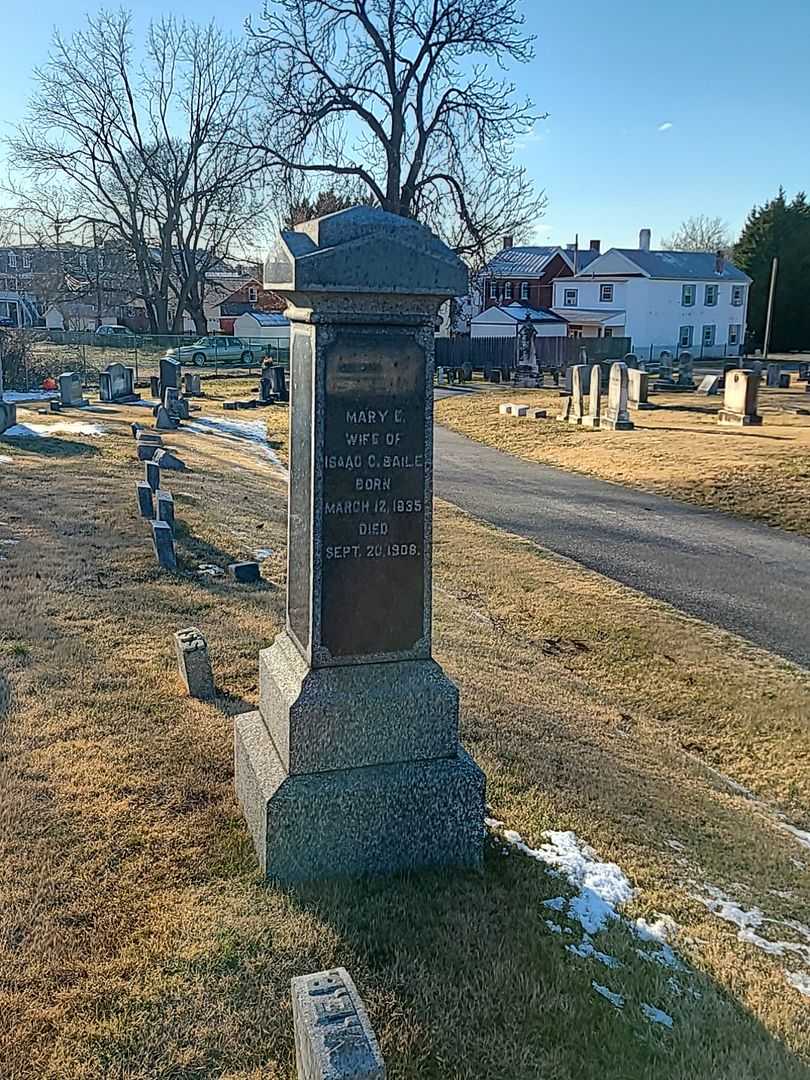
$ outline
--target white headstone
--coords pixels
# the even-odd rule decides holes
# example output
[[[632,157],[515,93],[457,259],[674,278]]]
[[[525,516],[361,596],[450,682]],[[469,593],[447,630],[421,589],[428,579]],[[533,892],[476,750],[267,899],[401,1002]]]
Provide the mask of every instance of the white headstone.
[[[760,375],[744,370],[733,370],[726,373],[723,409],[718,414],[719,423],[725,425],[739,426],[762,425],[762,418],[757,412]]]
[[[612,430],[631,430],[635,427],[630,419],[628,409],[628,368],[624,362],[615,362],[611,365],[607,408],[599,426]]]

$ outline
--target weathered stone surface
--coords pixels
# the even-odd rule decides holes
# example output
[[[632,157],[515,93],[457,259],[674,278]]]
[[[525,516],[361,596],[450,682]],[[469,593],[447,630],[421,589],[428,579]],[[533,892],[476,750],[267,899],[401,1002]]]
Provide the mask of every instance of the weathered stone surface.
[[[169,525],[164,521],[152,520],[153,543],[158,562],[162,569],[175,570],[177,565],[172,531]]]
[[[405,760],[451,756],[457,748],[458,690],[434,660],[413,660],[384,664],[310,668],[286,633],[280,634],[270,648],[262,651],[259,658],[260,711],[285,769],[292,774],[390,763]]]
[[[259,563],[254,561],[245,561],[229,564],[228,571],[235,580],[240,583],[255,583],[260,581],[261,577]]]
[[[673,375],[673,358],[670,352],[663,350],[660,355],[659,377],[662,382],[668,382],[672,381]]]
[[[16,404],[9,402],[0,401],[0,434],[16,424]]]
[[[583,426],[595,429],[600,427],[601,412],[602,374],[600,365],[596,364],[591,368],[590,379],[588,412],[582,419]]]
[[[160,358],[159,367],[160,397],[164,398],[167,388],[179,388],[180,384],[181,363],[167,356]]]
[[[160,468],[173,471],[185,471],[186,465],[178,456],[168,449],[163,448],[157,450],[153,459]]]
[[[378,1044],[361,999],[349,974],[343,967],[292,978],[291,991],[298,1080],[385,1080],[385,1068]]]
[[[145,462],[145,480],[154,493],[160,486],[160,467],[153,459]]]
[[[87,400],[83,398],[82,391],[82,380],[79,372],[63,372],[59,377],[60,403],[66,407],[80,407],[87,404]]]
[[[639,369],[628,369],[628,407],[639,410],[650,409],[655,407],[648,402],[649,386],[649,376],[647,372]]]
[[[115,361],[100,373],[100,400],[105,402],[118,403],[127,403],[139,401],[141,396],[134,392],[134,369]]]
[[[189,695],[202,700],[211,700],[215,698],[215,689],[207,642],[199,629],[192,627],[174,633],[175,648],[177,656],[179,673]]]
[[[718,375],[706,375],[697,388],[696,393],[709,396],[713,396],[718,394],[722,377]]]
[[[155,453],[160,449],[157,445],[139,440],[136,446],[136,454],[139,461],[153,461]]]
[[[136,485],[136,491],[138,502],[139,512],[142,517],[150,519],[154,518],[153,488],[145,481],[139,481]]]
[[[511,415],[514,407],[513,403],[503,403],[499,405],[499,414],[504,415]]]
[[[171,417],[165,407],[161,405],[157,409],[155,413],[155,427],[159,430],[174,430],[179,426],[179,422],[175,419]]]
[[[584,414],[584,403],[585,381],[589,376],[589,366],[585,364],[578,364],[571,367],[571,407],[568,417],[568,423],[581,426]]]
[[[766,386],[769,388],[777,388],[780,386],[782,373],[780,364],[769,362],[766,367]]]
[[[183,393],[187,396],[200,396],[202,392],[201,385],[201,375],[197,373],[188,372],[183,375]]]
[[[558,414],[557,419],[562,422],[568,422],[572,415],[573,410],[572,399],[569,395],[564,400],[562,406],[562,411]]]
[[[760,375],[743,370],[736,370],[727,372],[723,407],[718,414],[718,420],[721,425],[734,426],[762,425],[762,417],[757,412]]]
[[[631,430],[635,427],[630,419],[628,409],[628,370],[624,362],[616,362],[611,365],[607,407],[600,421],[600,428],[605,428],[611,430]]]
[[[154,399],[159,400],[161,395],[160,388],[160,380],[158,376],[151,376],[149,381],[150,383],[150,396]]]
[[[156,493],[156,516],[157,520],[165,522],[170,526],[174,535],[175,516],[173,495],[168,491],[159,488]]]
[[[683,387],[690,389],[694,389],[693,359],[690,353],[686,352],[682,352],[679,356],[678,361],[678,378],[677,383],[679,387]]]
[[[547,418],[547,410],[536,407],[528,407],[527,418],[535,420]]]
[[[476,867],[480,862],[483,847],[485,803],[483,774],[461,747],[453,757],[324,772],[289,775],[283,766],[259,711],[238,716],[235,722],[235,780],[238,800],[242,806],[263,873],[272,880],[290,882],[333,877],[376,875],[440,866]]]

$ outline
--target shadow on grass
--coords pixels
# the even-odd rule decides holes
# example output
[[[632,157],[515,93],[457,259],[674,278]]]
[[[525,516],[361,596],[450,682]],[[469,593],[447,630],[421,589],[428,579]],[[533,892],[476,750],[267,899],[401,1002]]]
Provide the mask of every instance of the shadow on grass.
[[[263,578],[253,583],[240,583],[227,576],[227,565],[241,561],[239,557],[197,537],[182,520],[176,520],[174,534],[176,546],[180,545],[186,558],[180,568],[189,572],[198,584],[210,591],[221,592],[223,586],[231,587],[235,586],[255,592],[278,592],[279,586]],[[198,574],[198,567],[203,564],[216,565],[226,572],[222,575]]]
[[[27,437],[16,437],[6,440],[0,439],[0,447],[8,446],[15,447],[28,453],[57,457],[90,457],[97,456],[100,452],[99,448],[89,443],[55,437],[41,437],[33,436]]]

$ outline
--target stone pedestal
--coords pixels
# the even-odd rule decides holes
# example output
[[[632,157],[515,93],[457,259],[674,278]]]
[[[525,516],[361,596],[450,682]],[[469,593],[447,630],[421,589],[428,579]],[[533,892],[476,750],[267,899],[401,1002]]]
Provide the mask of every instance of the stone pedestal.
[[[266,269],[267,287],[288,295],[291,327],[291,402],[287,627],[260,656],[260,710],[237,718],[235,728],[235,785],[265,876],[287,881],[342,875],[374,874],[439,865],[475,866],[480,862],[483,840],[484,776],[458,743],[458,691],[431,657],[432,433],[433,324],[442,301],[466,288],[466,272],[454,255],[421,225],[377,210],[356,208],[303,224],[284,234]]]
[[[727,372],[723,407],[718,414],[718,420],[721,425],[736,426],[756,426],[762,424],[762,416],[758,414],[758,394],[761,375],[742,370],[735,370]]]

